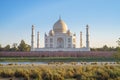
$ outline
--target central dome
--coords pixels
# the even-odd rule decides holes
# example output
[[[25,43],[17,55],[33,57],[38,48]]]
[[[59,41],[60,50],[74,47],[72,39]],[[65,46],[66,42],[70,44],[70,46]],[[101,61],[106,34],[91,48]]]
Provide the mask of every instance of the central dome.
[[[68,29],[67,26],[63,20],[59,19],[54,25],[53,27],[53,31],[56,33],[66,33]]]

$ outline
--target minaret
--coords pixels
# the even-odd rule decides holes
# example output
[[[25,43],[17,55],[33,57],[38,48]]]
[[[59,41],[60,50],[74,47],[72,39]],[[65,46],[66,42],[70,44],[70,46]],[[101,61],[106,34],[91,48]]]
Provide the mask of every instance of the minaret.
[[[80,32],[80,48],[82,48],[82,32]]]
[[[37,33],[37,48],[39,48],[39,44],[40,40],[39,42],[40,35],[38,31]]]
[[[86,48],[89,48],[89,27],[90,26],[86,25]]]
[[[34,47],[34,25],[32,25],[32,29],[31,40],[31,51],[33,51]]]

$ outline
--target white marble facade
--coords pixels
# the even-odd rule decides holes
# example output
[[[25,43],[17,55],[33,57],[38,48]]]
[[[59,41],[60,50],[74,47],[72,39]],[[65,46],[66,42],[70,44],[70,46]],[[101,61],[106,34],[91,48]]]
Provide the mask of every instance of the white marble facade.
[[[39,38],[39,34],[36,36],[38,36],[37,43],[37,48],[34,48],[34,26],[32,26],[32,30],[31,41],[31,51],[90,51],[89,44],[89,39],[88,24],[86,27],[86,47],[76,48],[76,34],[73,34],[68,28],[65,22],[60,18],[59,19],[53,26],[53,29],[48,32],[50,33],[46,34],[45,32],[44,43],[45,43],[44,45],[45,47],[43,48],[39,48],[39,40],[38,42]]]
[[[67,26],[60,18],[54,25],[52,30],[50,30],[48,36],[46,33],[45,36],[45,48],[75,48],[76,46],[76,35],[71,33],[70,30],[67,29]]]

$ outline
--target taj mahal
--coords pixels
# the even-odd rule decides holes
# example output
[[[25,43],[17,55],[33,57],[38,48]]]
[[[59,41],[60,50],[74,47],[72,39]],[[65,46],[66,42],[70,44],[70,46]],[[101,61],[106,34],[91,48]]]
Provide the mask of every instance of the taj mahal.
[[[37,32],[37,47],[35,47],[35,38],[34,25],[32,25],[32,29],[31,40],[31,51],[90,51],[89,42],[89,27],[90,26],[86,25],[86,47],[83,47],[82,44],[82,32],[80,32],[80,47],[78,48],[76,48],[76,36],[77,38],[76,34],[73,34],[67,26],[65,22],[60,18],[59,19],[56,23],[55,21],[55,24],[53,25],[53,29],[51,29],[47,35],[45,32],[44,39],[44,46],[45,46],[44,48],[40,48],[39,44],[40,45],[39,41],[40,42],[39,36],[40,36],[39,32]]]

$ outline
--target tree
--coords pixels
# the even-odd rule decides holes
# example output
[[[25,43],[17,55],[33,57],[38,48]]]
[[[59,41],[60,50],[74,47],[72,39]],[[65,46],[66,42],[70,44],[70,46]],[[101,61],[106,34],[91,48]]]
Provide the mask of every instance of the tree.
[[[116,41],[118,45],[117,50],[120,54],[120,38]]]
[[[120,38],[115,42],[117,42],[119,47],[120,47]]]
[[[30,46],[27,44],[26,44],[24,40],[21,40],[20,45],[19,43],[18,50],[21,51],[30,51]]]
[[[107,45],[104,45],[103,48],[104,51],[108,51],[109,49]]]
[[[12,51],[17,51],[18,50],[17,45],[17,43],[13,43],[11,50]]]
[[[0,51],[3,51],[3,49],[0,43]]]
[[[113,55],[116,59],[120,59],[120,37],[116,42],[118,43],[117,51],[118,52]]]
[[[4,48],[5,51],[9,51],[10,49],[10,45],[6,45]]]

